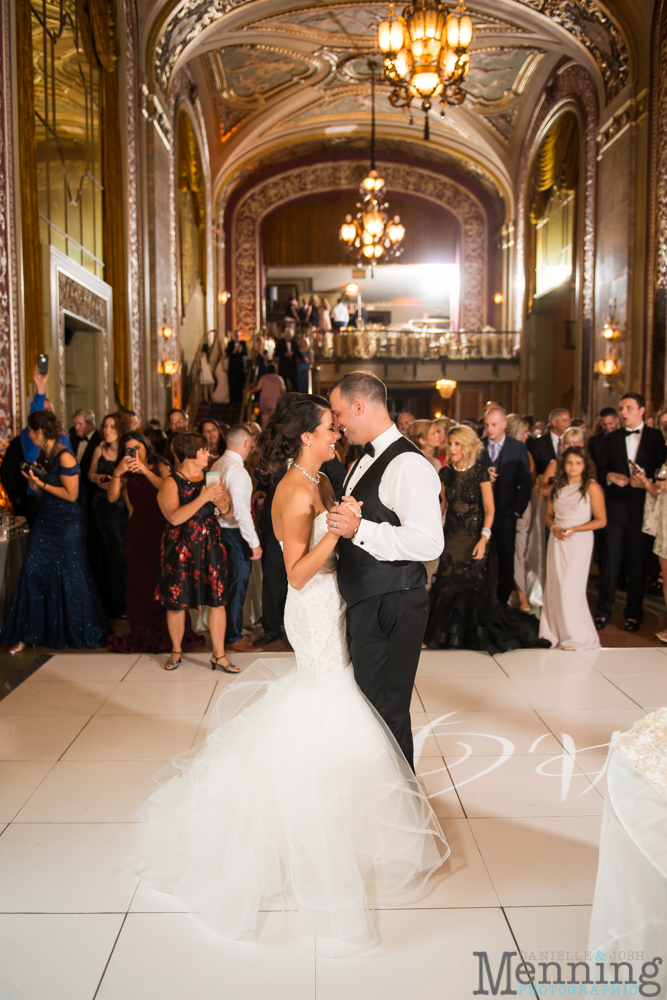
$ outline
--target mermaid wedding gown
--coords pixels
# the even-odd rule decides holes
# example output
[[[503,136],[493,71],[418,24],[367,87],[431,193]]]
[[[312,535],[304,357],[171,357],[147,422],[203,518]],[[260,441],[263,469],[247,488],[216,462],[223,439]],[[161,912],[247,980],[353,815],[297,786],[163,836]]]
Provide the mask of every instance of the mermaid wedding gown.
[[[372,919],[373,907],[413,897],[450,853],[439,823],[388,728],[357,687],[347,649],[344,604],[337,588],[335,552],[319,573],[299,591],[289,587],[284,624],[297,658],[258,660],[225,689],[216,706],[205,742],[174,759],[156,778],[164,782],[138,812],[148,829],[141,856],[131,863],[150,887],[178,895],[205,923],[230,939],[253,939],[259,911],[281,901],[291,939],[321,954],[345,955],[371,947],[379,940]],[[325,514],[314,519],[311,548],[326,534]]]

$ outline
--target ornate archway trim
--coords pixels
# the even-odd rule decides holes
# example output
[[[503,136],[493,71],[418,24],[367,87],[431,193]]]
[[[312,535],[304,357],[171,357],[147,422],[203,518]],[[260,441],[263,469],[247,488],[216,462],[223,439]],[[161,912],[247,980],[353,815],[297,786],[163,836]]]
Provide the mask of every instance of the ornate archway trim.
[[[359,160],[345,160],[299,167],[271,176],[246,192],[240,200],[232,215],[231,236],[232,297],[234,325],[247,334],[259,328],[260,322],[262,260],[261,255],[261,226],[267,216],[284,204],[304,196],[339,189],[355,189],[359,183]],[[446,176],[423,168],[387,162],[378,162],[388,190],[392,192],[418,196],[422,199],[442,206],[456,218],[460,227],[461,293],[461,328],[479,331],[487,322],[487,306],[489,238],[487,214],[482,204],[467,188]]]
[[[581,331],[581,349],[577,351],[575,397],[583,414],[590,404],[591,369],[595,315],[595,249],[598,102],[595,83],[586,69],[579,64],[569,63],[559,70],[547,88],[544,98],[535,115],[523,147],[518,174],[517,193],[515,329],[523,330],[525,307],[525,278],[526,188],[530,164],[546,128],[561,110],[574,106],[579,113],[583,126],[583,181],[581,188],[583,195],[581,242],[582,252],[579,263],[579,323]]]

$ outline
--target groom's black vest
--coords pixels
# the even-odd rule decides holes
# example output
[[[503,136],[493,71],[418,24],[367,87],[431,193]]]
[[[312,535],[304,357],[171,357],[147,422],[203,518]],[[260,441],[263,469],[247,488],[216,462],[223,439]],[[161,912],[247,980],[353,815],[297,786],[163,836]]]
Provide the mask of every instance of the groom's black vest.
[[[422,562],[404,561],[379,561],[363,548],[363,542],[354,545],[352,540],[341,538],[339,544],[338,581],[340,591],[348,607],[377,595],[423,586],[426,582],[426,572]],[[391,461],[402,453],[411,452],[421,455],[418,449],[405,438],[393,442],[373,463],[354,486],[353,493],[355,500],[363,501],[363,519],[397,526],[401,523],[396,513],[384,506],[379,498],[379,488],[382,476]]]

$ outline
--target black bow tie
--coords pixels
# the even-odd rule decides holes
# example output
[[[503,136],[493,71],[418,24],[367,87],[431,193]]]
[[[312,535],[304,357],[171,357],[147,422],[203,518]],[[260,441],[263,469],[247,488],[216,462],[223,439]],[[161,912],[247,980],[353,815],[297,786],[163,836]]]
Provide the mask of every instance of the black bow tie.
[[[634,434],[638,434],[642,433],[640,428],[633,430],[625,430],[625,436],[627,437]]]
[[[363,454],[369,455],[374,458],[375,454],[375,449],[372,443],[368,441],[361,450]]]

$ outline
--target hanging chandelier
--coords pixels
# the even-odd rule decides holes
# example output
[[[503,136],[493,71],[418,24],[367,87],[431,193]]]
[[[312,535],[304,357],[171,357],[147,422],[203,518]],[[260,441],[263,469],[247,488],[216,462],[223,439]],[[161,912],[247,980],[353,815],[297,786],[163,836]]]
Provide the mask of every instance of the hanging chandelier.
[[[348,213],[340,230],[340,238],[343,242],[349,255],[360,264],[374,264],[380,262],[385,262],[390,258],[399,256],[403,250],[401,244],[405,234],[405,229],[397,214],[390,220],[387,212],[388,204],[385,200],[385,182],[376,169],[375,156],[375,63],[370,59],[368,63],[371,75],[372,115],[371,142],[371,169],[362,182],[360,188],[361,201],[357,203],[357,212],[355,217]]]
[[[393,87],[389,100],[393,106],[410,108],[414,99],[421,102],[421,109],[425,112],[424,139],[429,140],[428,113],[435,98],[439,97],[442,108],[440,118],[444,118],[446,105],[459,106],[466,97],[461,85],[470,70],[470,54],[468,50],[473,36],[472,20],[465,10],[465,1],[461,0],[453,11],[439,0],[413,0],[398,17],[391,3],[387,18],[378,25],[378,45],[384,56],[384,77]]]

